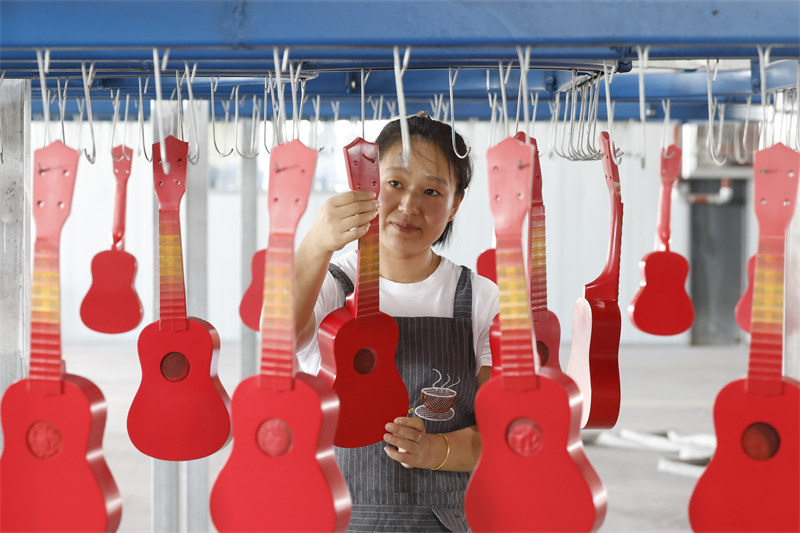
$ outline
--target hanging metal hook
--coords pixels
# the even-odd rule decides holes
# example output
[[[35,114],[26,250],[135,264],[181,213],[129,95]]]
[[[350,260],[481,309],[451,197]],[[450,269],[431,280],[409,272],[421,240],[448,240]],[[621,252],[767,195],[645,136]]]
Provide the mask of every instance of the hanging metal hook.
[[[509,136],[508,125],[507,99],[506,96],[506,85],[508,82],[513,61],[509,61],[508,67],[504,70],[503,62],[499,61],[499,66],[500,84],[502,101],[503,123],[505,136]]]
[[[285,130],[285,97],[284,82],[282,78],[282,72],[287,69],[289,48],[284,49],[282,61],[280,59],[278,47],[273,47],[273,53],[274,65],[276,77],[276,89],[278,97],[279,111],[278,117],[277,142],[279,144],[283,143],[286,137]],[[273,115],[275,114],[273,107]]]
[[[639,65],[638,77],[639,81],[639,106],[641,129],[641,134],[640,145],[641,149],[640,160],[641,168],[644,169],[646,161],[646,118],[645,95],[645,83],[644,72],[646,68],[649,57],[649,46],[642,47],[636,46]]]
[[[152,163],[152,156],[148,156],[146,151],[145,142],[144,122],[143,117],[143,92],[142,88],[141,77],[138,78],[139,100],[138,113],[137,120],[140,131],[140,149],[147,161]],[[149,78],[146,78],[144,92],[146,92],[149,82]]]
[[[216,124],[215,101],[215,95],[219,81],[219,76],[211,78],[210,97],[210,101],[212,121],[212,138],[215,149],[222,158],[230,156],[233,152],[235,148],[231,148],[227,153],[223,153],[218,146],[216,136]]]
[[[365,138],[365,122],[366,118],[365,111],[366,113],[365,106],[366,101],[365,94],[365,86],[368,79],[371,73],[371,69],[367,69],[366,75],[364,69],[360,69],[360,92],[361,126],[361,139]],[[337,112],[338,110],[338,103],[337,105]]]
[[[721,147],[722,130],[724,122],[724,115],[725,103],[718,103],[717,99],[712,99],[712,75],[710,65],[710,60],[707,59],[707,91],[708,113],[708,126],[706,138],[706,145],[712,160],[716,165],[721,166],[726,163],[727,157],[719,160],[719,151]],[[719,109],[720,117],[719,132],[717,145],[715,146],[713,138],[714,118],[718,108]]]
[[[325,148],[323,147],[318,147],[318,129],[320,121],[320,96],[318,93],[315,98],[312,102],[314,108],[315,116],[313,125],[313,129],[312,140],[311,144],[314,149],[320,152]]]
[[[252,154],[254,153],[246,154],[242,153],[239,149],[238,137],[239,123],[239,85],[236,85],[234,91],[235,89],[234,106],[235,111],[234,114],[234,127],[235,133],[234,146],[236,151],[238,155],[246,159],[252,159],[256,157],[258,153]],[[251,135],[250,151],[252,152],[253,148],[252,141],[252,137]]]
[[[614,140],[615,139],[613,130],[615,103],[611,101],[610,86],[613,80],[614,70],[613,65],[608,65],[609,69],[608,72],[606,69],[607,65],[605,61],[603,61],[603,73],[605,93],[607,120],[607,127],[609,135],[610,145],[612,148],[612,156],[617,167],[621,164],[622,150],[616,147]]]
[[[47,145],[49,141],[49,122],[50,120],[49,91],[47,87],[46,76],[49,70],[49,61],[50,53],[49,49],[45,50],[44,60],[43,58],[41,49],[36,49],[37,64],[39,73],[41,97],[42,97],[44,120],[44,139],[43,146]]]
[[[524,123],[524,129],[526,144],[530,144],[530,135],[529,131],[530,122],[530,118],[528,106],[528,86],[527,77],[530,66],[530,60],[531,46],[525,47],[524,52],[521,46],[517,46],[517,53],[520,66],[520,86],[518,90],[518,98],[515,129],[518,129],[520,100],[519,97],[521,92]]]
[[[401,164],[407,167],[410,161],[410,137],[406,112],[405,98],[402,79],[403,75],[407,68],[410,56],[411,46],[406,47],[401,65],[400,57],[399,46],[394,46],[393,50],[394,60],[394,69],[400,125],[401,132],[402,152],[400,159]]]
[[[92,153],[91,157],[86,149],[84,153],[91,164],[94,164],[96,160],[96,146],[93,125],[93,121],[91,104],[90,87],[93,82],[95,74],[95,62],[91,63],[88,75],[87,76],[85,62],[81,61],[81,66],[87,115],[90,131],[92,143]]]
[[[194,133],[195,143],[195,153],[193,157],[190,152],[187,154],[187,158],[191,164],[195,164],[199,161],[200,155],[199,129],[193,97],[193,89],[192,84],[195,78],[197,67],[197,63],[196,61],[190,73],[189,61],[184,61],[185,70],[184,77],[186,81],[187,90],[189,98],[189,114],[190,130]]]
[[[745,122],[744,123],[742,135],[741,148],[739,143],[734,142],[734,157],[738,164],[743,165],[748,163],[748,147],[747,149],[749,130],[750,112],[752,99],[752,95],[748,95],[746,102]]]
[[[122,161],[126,158],[124,149],[122,155],[118,160],[114,155],[113,151],[115,136],[115,131],[118,117],[119,107],[119,101],[120,91],[118,88],[114,97],[114,90],[111,90],[112,96],[114,98],[113,105],[112,132],[111,130],[111,147],[112,159],[116,162]]]
[[[160,65],[157,48],[153,48],[153,59],[156,99],[156,104],[158,116],[159,141],[160,147],[161,162],[165,175],[169,175],[170,167],[167,156],[163,127],[162,106],[162,91],[160,73],[161,69],[166,67],[169,50],[167,49],[163,57],[163,64]],[[151,117],[156,115],[151,113]]]
[[[767,127],[770,121],[768,119],[768,104],[766,80],[766,69],[769,64],[769,60],[771,49],[771,45],[764,48],[757,44],[757,50],[759,57],[759,64],[760,86],[762,114],[759,131],[759,149],[766,148],[767,138]]]
[[[452,68],[448,68],[449,80],[450,102],[450,117],[451,137],[452,145],[455,155],[460,159],[464,159],[469,156],[471,149],[469,146],[463,155],[458,152],[456,145],[455,117],[454,114],[454,87],[459,71],[457,67],[454,76],[452,72]]]
[[[667,150],[668,146],[667,133],[670,127],[670,120],[671,100],[667,99],[662,99],[661,104],[664,114],[664,118],[660,146],[661,144],[661,157],[664,159],[669,159],[675,156],[675,152],[669,151]]]

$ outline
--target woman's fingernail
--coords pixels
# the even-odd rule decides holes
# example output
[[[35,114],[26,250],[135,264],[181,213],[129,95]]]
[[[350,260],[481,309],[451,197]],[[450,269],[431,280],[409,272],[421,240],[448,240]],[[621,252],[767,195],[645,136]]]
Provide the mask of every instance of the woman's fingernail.
[[[385,429],[388,431],[392,431],[395,429],[393,424],[392,423],[388,423],[385,425]]]

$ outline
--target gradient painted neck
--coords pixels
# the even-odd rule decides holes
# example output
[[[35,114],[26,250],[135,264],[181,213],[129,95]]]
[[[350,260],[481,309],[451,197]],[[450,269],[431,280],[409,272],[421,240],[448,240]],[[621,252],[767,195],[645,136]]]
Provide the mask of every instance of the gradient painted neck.
[[[529,220],[530,252],[529,262],[530,284],[530,302],[531,310],[535,313],[545,311],[547,307],[546,244],[545,209],[542,202],[534,202],[531,207]]]
[[[116,181],[116,187],[113,219],[112,234],[112,249],[124,250],[124,238],[125,230],[126,208],[127,178],[118,178]]]
[[[379,314],[379,287],[380,268],[379,257],[379,229],[377,220],[373,220],[367,233],[359,240],[357,276],[353,302],[354,313],[357,323],[361,320],[366,320]]]
[[[178,209],[169,209],[159,208],[159,264],[160,304],[159,329],[170,331],[181,331],[188,328],[184,277],[182,255],[180,216]]]
[[[751,320],[751,338],[746,391],[760,395],[777,395],[782,393],[783,335],[784,262],[785,241],[783,236],[760,237],[755,264],[755,271],[753,283],[753,298]]]
[[[35,243],[31,315],[31,341],[30,378],[31,388],[38,392],[48,394],[57,394],[61,392],[61,382],[63,375],[60,328],[60,287],[59,264],[59,244],[50,240],[37,239]]]
[[[296,372],[295,351],[296,344],[295,333],[294,300],[294,234],[270,234],[268,247],[266,252],[263,303],[260,327],[261,337],[261,350],[260,375],[271,390],[290,390],[293,385],[293,379]]]
[[[514,237],[498,237],[496,256],[500,306],[501,352],[501,360],[503,388],[507,390],[524,391],[538,388],[537,363],[533,350],[534,340],[531,313],[527,296],[528,292],[523,255],[520,245],[520,236]]]

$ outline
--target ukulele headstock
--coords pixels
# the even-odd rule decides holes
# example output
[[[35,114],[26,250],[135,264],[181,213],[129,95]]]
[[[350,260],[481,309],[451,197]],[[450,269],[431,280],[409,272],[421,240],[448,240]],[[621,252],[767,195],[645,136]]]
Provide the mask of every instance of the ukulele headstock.
[[[186,189],[186,169],[189,145],[171,135],[166,137],[164,141],[167,154],[167,161],[169,169],[169,174],[165,173],[162,162],[160,143],[154,143],[152,148],[153,172],[155,192],[162,209],[179,209],[181,199]]]
[[[57,239],[70,212],[76,177],[76,173],[81,151],[73,150],[58,140],[45,147],[34,152],[33,194],[32,211],[36,226],[37,238],[48,239]]]
[[[755,211],[759,224],[761,235],[784,235],[793,214],[797,198],[798,184],[800,169],[800,154],[779,142],[768,149],[756,151],[753,167],[754,171],[754,195]]]
[[[618,168],[613,156],[614,154],[610,141],[609,135],[606,131],[600,133],[599,140],[600,148],[602,155],[602,162],[606,180],[609,187],[618,199],[621,194]]]
[[[294,234],[299,221],[306,209],[315,170],[317,155],[317,151],[306,146],[299,139],[280,144],[271,151],[270,162],[270,170],[268,190],[268,210],[270,225],[270,233],[281,234]]]
[[[521,227],[530,206],[531,190],[531,168],[533,164],[534,147],[510,136],[487,151],[487,162],[489,174],[489,190],[490,204],[495,224],[495,231],[498,236],[510,236],[521,235]]]
[[[660,164],[660,175],[662,183],[671,184],[678,178],[681,164],[682,150],[673,144],[661,151]]]
[[[130,147],[123,145],[119,145],[112,148],[113,164],[115,177],[117,181],[123,181],[128,179],[130,175],[132,162],[132,155],[133,151]]]
[[[378,145],[367,141],[359,137],[348,145],[344,147],[344,151],[350,188],[354,190],[372,190],[377,196],[380,189],[379,156]]]

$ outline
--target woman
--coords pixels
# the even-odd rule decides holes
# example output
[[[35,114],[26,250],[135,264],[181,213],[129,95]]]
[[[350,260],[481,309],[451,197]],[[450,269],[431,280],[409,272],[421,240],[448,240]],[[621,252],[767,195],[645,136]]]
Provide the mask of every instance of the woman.
[[[332,253],[366,234],[370,221],[380,214],[380,310],[396,318],[400,333],[396,362],[408,390],[414,415],[386,420],[384,442],[356,449],[336,448],[336,456],[352,495],[353,511],[349,531],[467,531],[463,510],[464,490],[479,457],[481,445],[473,411],[474,393],[490,376],[489,328],[498,310],[497,288],[493,283],[433,252],[432,246],[445,243],[451,232],[452,224],[471,179],[471,160],[456,157],[452,145],[450,126],[421,113],[408,119],[411,151],[407,167],[402,164],[402,147],[399,120],[388,123],[377,139],[380,156],[380,201],[369,191],[351,191],[330,198],[321,209],[316,220],[296,252],[296,313],[300,364],[306,372],[316,374],[321,362],[315,333],[324,316],[342,306],[356,276],[357,252],[344,254],[331,263]],[[458,397],[456,404],[444,414],[428,410],[421,400],[421,389],[432,386],[452,389]],[[467,152],[463,139],[456,134],[456,147],[459,153]]]

